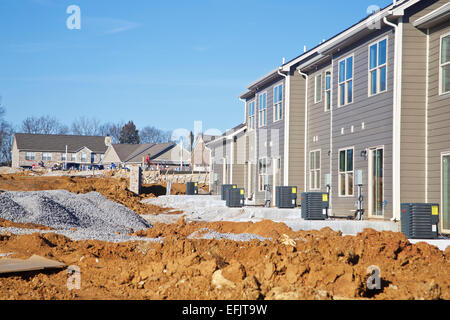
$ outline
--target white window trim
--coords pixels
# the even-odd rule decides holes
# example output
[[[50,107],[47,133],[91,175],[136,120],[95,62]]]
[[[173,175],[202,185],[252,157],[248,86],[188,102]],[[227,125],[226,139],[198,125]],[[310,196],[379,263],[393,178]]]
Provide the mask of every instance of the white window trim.
[[[28,161],[35,161],[36,159],[36,153],[34,152],[26,152],[25,155],[25,160]],[[28,158],[28,153],[31,156],[29,157]]]
[[[42,160],[45,161],[52,161],[53,157],[52,153],[48,152],[43,152],[42,155]]]
[[[284,83],[282,82],[275,85],[274,84],[273,91],[273,122],[277,122],[283,120],[283,111],[279,119],[276,119],[277,111],[277,105],[279,105],[281,106],[281,110],[283,110],[284,99],[285,95],[284,90]],[[275,88],[280,87],[281,85],[282,95],[282,100],[277,103],[275,103]]]
[[[389,38],[387,35],[374,41],[368,44],[368,97],[372,97],[380,94],[385,93],[388,91],[388,77],[389,71],[388,66],[389,54]],[[378,65],[378,58],[379,53],[378,49],[378,45],[382,40],[386,40],[386,60],[385,64],[381,65]],[[371,69],[370,66],[370,47],[376,44],[377,46],[377,65],[376,67]],[[380,70],[382,67],[386,67],[386,89],[382,91],[379,90],[381,82],[380,81]],[[371,92],[371,71],[374,71],[372,70],[376,70],[377,74],[377,92],[373,94]]]
[[[316,150],[311,150],[309,156],[309,179],[309,189],[312,191],[316,191],[321,190],[321,159],[322,161],[321,154],[321,149],[314,149]],[[311,169],[311,154],[314,153],[319,152],[320,161],[319,162],[319,168]],[[319,186],[316,188],[312,188],[312,173],[318,171],[319,173]]]
[[[250,132],[256,128],[256,99],[252,99],[254,100],[249,101],[247,105],[248,113],[248,126]],[[250,106],[253,102],[254,106],[254,109],[253,114],[251,117],[250,112]],[[252,122],[253,119],[253,124]]]
[[[371,199],[372,195],[368,193],[368,215],[370,218],[384,220],[385,216],[385,209],[383,206],[382,210],[383,210],[381,217],[380,215],[374,215],[371,211],[371,207],[373,199]],[[368,148],[369,153],[368,156],[370,156],[370,151],[373,151],[379,149],[383,149],[383,160],[382,158],[383,164],[382,163],[383,169],[383,178],[384,180],[385,166],[385,152],[386,150],[385,145],[379,145],[381,146],[377,146]],[[386,198],[385,189],[385,182],[383,179],[383,202]],[[368,171],[368,178],[367,176],[368,185],[369,186],[370,186],[372,181],[371,175]],[[367,161],[369,164],[369,157]],[[369,165],[367,167],[369,170]],[[368,186],[368,192],[369,192],[369,188]]]
[[[441,232],[448,233],[450,232],[450,229],[444,229],[443,226],[443,211],[442,207],[443,201],[443,192],[442,188],[443,184],[443,157],[446,156],[450,156],[450,150],[448,151],[441,152],[440,161],[440,185],[439,187],[440,191],[440,195],[439,214],[439,228]]]
[[[438,83],[439,89],[439,95],[445,95],[450,94],[450,90],[446,92],[444,92],[442,91],[443,83],[442,72],[443,66],[448,65],[450,64],[450,61],[444,64],[441,63],[442,53],[442,39],[448,36],[450,36],[450,32],[447,33],[440,36],[439,51],[439,85]]]
[[[355,76],[355,53],[352,53],[338,60],[337,68],[338,68],[337,80],[338,84],[337,88],[338,90],[338,104],[337,102],[338,108],[339,108],[353,104],[355,99],[355,80],[354,82]],[[340,62],[345,61],[346,70],[345,75],[347,72],[347,65],[346,60],[351,57],[353,57],[353,64],[352,66],[353,70],[352,74],[352,78],[348,79],[349,80],[346,79],[342,82],[339,81]],[[347,85],[349,81],[352,81],[352,102],[348,103],[345,103],[341,105],[341,94],[340,85],[345,82],[345,101],[349,100],[348,99],[348,85]]]
[[[262,91],[259,95],[258,93],[258,128],[261,128],[267,126],[267,113],[268,97],[267,90],[263,92]],[[265,99],[265,107],[264,109],[260,109],[260,97],[265,94],[266,98]],[[265,112],[265,119],[264,124],[261,124],[261,112],[262,114],[264,110]]]
[[[348,147],[342,148],[338,150],[338,197],[343,198],[350,198],[355,197],[355,148],[353,145],[352,147]],[[352,171],[345,171],[346,174],[351,172],[353,177],[353,186],[352,191],[353,189],[353,194],[349,195],[341,195],[341,189],[340,191],[341,186],[341,182],[340,161],[340,152],[343,151],[349,150],[352,149],[353,151],[353,164]],[[345,157],[346,164],[347,164],[347,157]]]
[[[325,74],[324,81],[324,104],[324,112],[330,112],[332,108],[332,102],[333,76],[333,72],[332,68],[331,68],[324,70],[324,76]],[[327,72],[330,72],[330,88],[328,91],[326,88],[326,76]],[[330,93],[330,108],[331,109],[327,110],[327,91],[331,92]]]
[[[268,174],[268,157],[266,156],[258,159],[257,169],[258,177],[258,191],[261,192],[265,191],[264,188],[264,183],[261,183],[261,176],[267,176]],[[265,160],[265,171],[264,173],[260,173],[259,164],[261,160]]]
[[[323,75],[321,72],[314,77],[314,103],[316,104],[321,102],[323,98],[323,87],[324,89],[323,82]],[[321,86],[319,94],[319,99],[317,99],[318,88],[317,87],[317,80],[320,76],[320,84]]]

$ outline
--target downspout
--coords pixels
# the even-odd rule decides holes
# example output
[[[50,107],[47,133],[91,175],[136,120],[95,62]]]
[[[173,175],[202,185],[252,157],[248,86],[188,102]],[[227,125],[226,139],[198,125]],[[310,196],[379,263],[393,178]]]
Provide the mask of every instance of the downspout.
[[[308,90],[309,76],[305,73],[302,72],[298,69],[297,69],[300,75],[304,76],[306,79],[305,103],[305,119],[304,150],[304,192],[308,191],[307,190],[307,163],[308,163],[307,159],[308,159],[307,155],[308,135]]]
[[[283,153],[284,153],[283,183],[284,187],[289,185],[289,137],[290,105],[290,80],[289,76],[281,72],[282,67],[280,67],[277,73],[285,78],[285,83],[284,90],[285,88],[284,99],[285,103],[284,104],[284,148]]]
[[[403,19],[399,17],[399,25],[395,24],[387,20],[387,17],[383,17],[383,21],[385,24],[394,28],[395,36],[394,65],[394,77],[393,100],[393,214],[392,221],[399,221],[400,219],[401,188],[400,183],[401,176],[400,171],[400,156],[401,150],[400,146],[401,142],[401,91],[402,61],[402,29],[400,25],[403,23]]]

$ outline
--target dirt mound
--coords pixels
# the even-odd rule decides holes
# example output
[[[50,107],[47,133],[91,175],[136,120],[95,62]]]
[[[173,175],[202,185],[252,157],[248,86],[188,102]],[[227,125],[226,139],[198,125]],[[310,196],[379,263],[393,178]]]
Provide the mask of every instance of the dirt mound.
[[[72,241],[56,234],[17,236],[0,236],[0,252],[15,252],[15,257],[26,258],[33,254],[37,254],[81,268],[81,289],[70,291],[66,288],[67,271],[41,274],[27,274],[19,276],[0,277],[0,299],[199,299],[432,299],[450,299],[450,251],[442,252],[435,247],[424,243],[413,245],[400,233],[366,230],[354,237],[344,236],[328,229],[314,232],[297,232],[297,241],[284,234],[278,240],[261,242],[256,240],[245,242],[206,240],[189,240],[179,233],[166,237],[163,243],[132,242],[116,244],[94,241]],[[371,290],[367,289],[368,268],[374,264],[380,269],[381,290]]]
[[[100,193],[109,199],[122,204],[139,214],[154,214],[166,212],[170,210],[149,204],[143,204],[139,202],[144,199],[158,196],[163,189],[165,195],[165,186],[159,185],[143,185],[143,194],[137,195],[128,190],[128,180],[124,178],[110,178],[88,177],[68,177],[70,176],[58,177],[29,176],[21,173],[12,175],[4,175],[0,176],[0,190],[17,191],[29,191],[56,190],[60,189],[69,191],[76,194],[83,194],[95,191]],[[175,183],[175,189],[182,188]]]

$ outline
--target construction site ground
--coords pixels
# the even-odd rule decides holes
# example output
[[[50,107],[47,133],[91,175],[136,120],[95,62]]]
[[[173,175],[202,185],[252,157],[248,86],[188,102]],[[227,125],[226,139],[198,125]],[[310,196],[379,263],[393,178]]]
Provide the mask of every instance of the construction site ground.
[[[0,299],[209,299],[415,299],[450,299],[450,246],[443,250],[422,241],[413,244],[400,232],[366,229],[353,235],[345,235],[328,227],[320,230],[294,230],[285,223],[262,219],[256,222],[210,221],[196,221],[178,208],[165,208],[145,201],[166,194],[165,182],[143,185],[143,195],[135,195],[127,190],[128,182],[126,176],[115,176],[112,172],[105,176],[90,177],[58,176],[41,176],[21,172],[0,175],[0,191],[15,191],[65,190],[77,194],[97,192],[110,200],[124,205],[152,223],[152,227],[129,233],[136,240],[116,243],[96,240],[75,241],[46,226],[0,219],[0,259],[15,258],[26,258],[37,255],[78,267],[82,273],[80,289],[69,290],[67,286],[68,270],[40,271],[0,275]],[[380,288],[371,289],[368,284],[373,266],[380,270]],[[172,195],[184,195],[185,185],[174,183],[172,187]],[[29,230],[31,234],[17,235],[5,228]],[[207,193],[208,187],[201,184],[202,189]]]

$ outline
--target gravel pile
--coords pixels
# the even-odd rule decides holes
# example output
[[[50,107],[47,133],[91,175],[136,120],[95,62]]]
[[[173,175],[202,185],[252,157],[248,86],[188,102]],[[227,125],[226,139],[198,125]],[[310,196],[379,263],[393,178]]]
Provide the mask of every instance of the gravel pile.
[[[64,190],[54,190],[50,191],[16,192],[7,192],[0,194],[0,218],[21,223],[33,223],[48,226],[58,230],[83,229],[83,231],[89,231],[106,234],[117,233],[127,233],[152,227],[153,226],[131,210],[122,205],[109,200],[97,192],[93,192],[77,195]]]
[[[239,241],[250,241],[256,239],[260,241],[271,240],[271,238],[266,238],[255,234],[245,233],[239,234],[227,233],[223,233],[217,232],[208,228],[202,228],[188,236],[188,239],[205,239],[210,240],[214,239],[219,240],[230,240],[238,242]]]

